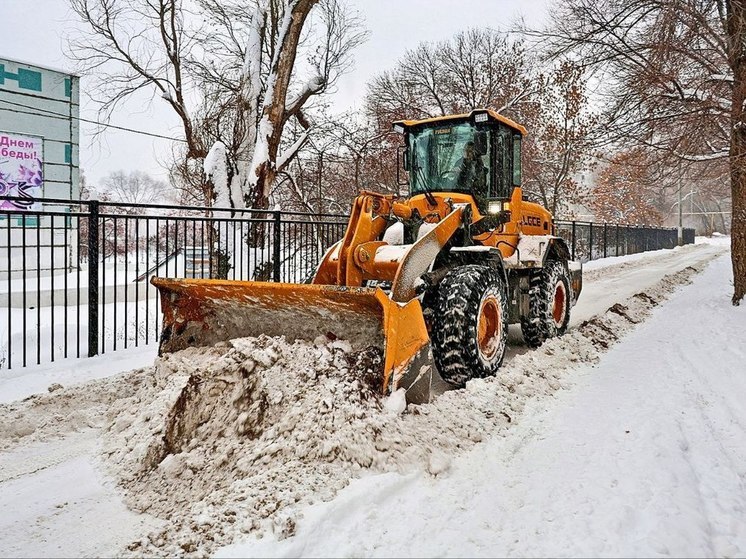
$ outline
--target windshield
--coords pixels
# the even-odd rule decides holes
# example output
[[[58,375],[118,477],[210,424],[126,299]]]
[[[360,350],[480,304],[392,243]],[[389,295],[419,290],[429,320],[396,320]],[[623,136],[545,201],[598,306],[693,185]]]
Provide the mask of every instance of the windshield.
[[[455,191],[471,193],[486,196],[491,190],[491,172],[490,165],[491,133],[486,130],[479,130],[469,123],[445,125],[411,132],[410,143],[412,156],[410,176],[410,186],[412,195],[429,191]]]

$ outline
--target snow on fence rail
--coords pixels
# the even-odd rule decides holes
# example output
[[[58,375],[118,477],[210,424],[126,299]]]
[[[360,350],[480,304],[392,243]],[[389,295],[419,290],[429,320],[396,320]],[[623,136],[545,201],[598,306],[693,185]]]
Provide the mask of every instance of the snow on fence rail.
[[[83,357],[156,342],[160,331],[160,305],[156,289],[148,282],[151,276],[301,282],[308,278],[327,249],[343,235],[348,216],[340,214],[316,214],[261,210],[234,210],[214,208],[47,199],[36,199],[33,210],[0,209],[0,370],[49,362],[68,357]],[[574,257],[582,261],[676,246],[677,230],[671,229],[559,221],[555,233],[566,239]],[[687,229],[684,236],[685,243],[694,242],[694,230]]]

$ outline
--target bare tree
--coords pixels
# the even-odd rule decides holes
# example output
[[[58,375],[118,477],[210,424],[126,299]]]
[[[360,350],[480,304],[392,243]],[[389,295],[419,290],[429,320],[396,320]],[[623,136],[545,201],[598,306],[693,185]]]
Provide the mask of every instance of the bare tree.
[[[580,68],[568,62],[561,63],[542,74],[537,61],[526,54],[522,40],[488,29],[473,29],[459,34],[451,40],[433,44],[425,42],[403,56],[394,68],[379,75],[369,84],[368,111],[381,133],[390,131],[390,121],[402,118],[424,118],[466,112],[476,108],[490,108],[518,121],[526,127],[529,133],[524,144],[524,183],[527,193],[542,202],[554,213],[565,212],[578,197],[578,186],[575,176],[586,164],[591,150],[591,135],[596,121],[589,112],[583,74]],[[400,140],[396,137],[384,136],[383,143],[389,142],[390,149]],[[389,154],[395,162],[396,151],[389,149]]]
[[[231,197],[237,206],[265,207],[276,173],[289,163],[306,140],[300,139],[280,155],[285,125],[291,118],[310,126],[303,110],[311,98],[330,90],[339,74],[350,67],[350,51],[366,37],[358,19],[336,0],[196,0],[188,6],[181,0],[69,0],[89,32],[70,43],[70,53],[84,71],[95,76],[94,97],[100,104],[102,118],[107,118],[134,93],[143,90],[162,98],[179,117],[185,146],[176,148],[172,176],[191,190],[197,190],[201,203],[211,204],[215,196],[212,184],[202,172],[202,162],[217,139],[226,147],[227,166],[240,196]],[[305,63],[302,68],[294,62],[299,55]]]
[[[649,225],[662,225],[663,215],[656,206],[655,200],[660,191],[657,187],[657,181],[646,152],[640,148],[615,154],[607,164],[601,169],[597,182],[589,196],[589,204],[597,218],[606,223]]]
[[[114,110],[133,94],[144,89],[161,96],[180,118],[190,158],[204,156],[204,149],[196,141],[193,132],[194,128],[185,101],[189,85],[184,70],[184,62],[191,54],[194,44],[188,34],[181,0],[147,0],[128,2],[120,0],[70,0],[72,9],[88,27],[90,32],[70,42],[70,54],[84,70],[94,75],[96,96],[103,118],[110,118]]]
[[[734,287],[733,304],[737,306],[746,295],[746,106],[746,32],[746,5],[741,0],[726,0],[723,5],[718,1],[718,14],[725,25],[728,60],[733,77],[733,85],[731,99],[730,127],[731,133],[729,154],[730,158],[732,205],[731,250],[734,279]]]
[[[746,293],[746,138],[743,102],[746,98],[746,59],[744,51],[746,40],[746,10],[741,0],[623,0],[619,1],[559,0],[548,29],[538,33],[555,56],[569,55],[594,72],[605,104],[606,126],[608,142],[647,147],[673,168],[682,162],[716,163],[727,158],[730,169],[732,209],[731,250],[734,278],[733,304],[738,305]]]
[[[101,184],[97,189],[100,199],[105,201],[120,202],[131,204],[154,204],[168,198],[173,191],[165,182],[156,180],[146,173],[141,171],[133,171],[128,173],[120,170],[111,173],[101,180]]]
[[[589,110],[584,77],[581,67],[564,60],[547,74],[535,79],[542,85],[534,97],[533,111],[525,111],[525,123],[529,130],[529,137],[526,143],[524,162],[524,189],[528,196],[535,198],[555,215],[569,215],[574,204],[581,200],[585,193],[578,179],[578,174],[591,166],[591,158],[598,133],[597,116]]]
[[[237,86],[234,91],[236,112],[232,121],[241,125],[240,129],[215,120],[215,134],[224,146],[223,137],[234,137],[226,152],[229,166],[227,173],[224,198],[235,208],[268,208],[270,191],[277,178],[306,143],[311,122],[305,112],[309,100],[333,88],[339,76],[352,65],[351,52],[366,36],[357,17],[349,14],[337,0],[295,0],[286,4],[276,1],[257,3],[247,27],[248,40],[242,54],[244,63],[238,73]],[[303,72],[296,63],[297,54],[305,42],[314,46],[307,53],[304,69],[309,78],[304,81],[297,76]],[[230,2],[217,3],[213,0],[202,0],[211,10],[221,13]],[[288,123],[300,126],[304,132],[292,134],[292,140],[288,142]],[[203,75],[210,76],[210,66],[198,65]],[[298,132],[294,125],[291,131]]]
[[[97,199],[102,202],[124,204],[111,209],[119,217],[104,217],[102,221],[100,232],[104,257],[131,255],[132,253],[145,255],[148,243],[158,242],[160,232],[155,230],[151,232],[147,219],[141,218],[142,210],[132,205],[162,203],[172,197],[174,191],[166,182],[157,180],[142,171],[125,172],[120,170],[105,176],[93,190]],[[87,220],[81,220],[81,224],[85,222],[87,232]]]
[[[472,29],[456,35],[452,40],[435,43],[423,43],[413,50],[406,53],[393,69],[382,73],[369,84],[368,104],[372,112],[389,122],[399,118],[420,118],[440,116],[479,107],[488,107],[501,112],[517,115],[523,104],[530,103],[530,96],[537,91],[537,84],[532,81],[532,61],[526,56],[521,40],[511,40],[505,35],[490,29]]]

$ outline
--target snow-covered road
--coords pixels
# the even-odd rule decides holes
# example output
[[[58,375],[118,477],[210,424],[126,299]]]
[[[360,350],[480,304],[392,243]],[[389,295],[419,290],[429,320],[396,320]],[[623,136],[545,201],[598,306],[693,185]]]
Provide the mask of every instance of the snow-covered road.
[[[563,378],[565,389],[532,402],[503,436],[489,438],[454,460],[449,470],[435,478],[426,473],[369,475],[355,481],[329,502],[305,508],[294,537],[277,542],[271,535],[224,548],[218,554],[238,556],[323,556],[668,555],[725,556],[746,554],[746,534],[742,520],[746,506],[746,413],[739,407],[744,388],[746,313],[728,305],[729,259],[721,257],[602,358],[597,367],[576,368]],[[98,469],[96,434],[101,425],[101,412],[122,389],[114,386],[100,392],[88,409],[75,410],[75,399],[51,404],[52,416],[37,431],[47,433],[36,442],[13,443],[14,432],[23,432],[22,422],[0,427],[0,489],[0,554],[16,556],[61,555],[113,555],[158,526],[154,518],[126,510],[113,481]],[[572,327],[658,282],[665,276],[724,252],[725,245],[698,244],[673,250],[595,262],[586,267],[584,291],[573,313]],[[67,386],[118,372],[111,360],[96,368],[83,359],[77,365],[55,369],[53,381]],[[41,374],[0,380],[0,402],[45,389]],[[147,353],[120,358],[131,367],[148,364],[137,360],[153,358]],[[524,352],[523,345],[514,345],[512,357]]]
[[[693,263],[722,252],[724,248],[723,244],[713,244],[703,243],[680,247],[670,250],[662,250],[636,254],[625,257],[612,257],[589,262],[584,267],[584,286],[577,305],[572,309],[571,327],[607,309],[612,305],[652,286],[666,275],[674,273]]]
[[[30,445],[0,456],[0,546],[0,557],[91,557],[111,555],[114,551],[122,549],[146,530],[155,528],[160,524],[145,515],[139,515],[127,509],[118,494],[112,480],[107,480],[99,469],[96,453],[96,432],[88,430],[82,433],[67,434],[64,439]]]
[[[746,388],[746,311],[728,305],[730,259],[721,256],[700,276],[654,312],[653,316],[605,355],[597,366],[578,371],[574,387],[557,393],[552,402],[538,402],[505,437],[491,439],[458,458],[446,476],[384,474],[356,480],[332,501],[307,509],[296,536],[279,542],[270,537],[224,548],[219,556],[666,556],[728,557],[746,554],[746,410],[742,404]],[[599,301],[603,290],[628,285],[616,275],[605,274],[608,281],[588,285],[590,292],[604,284],[592,301]],[[647,276],[647,271],[630,265],[626,278]],[[671,261],[659,265],[671,269]]]

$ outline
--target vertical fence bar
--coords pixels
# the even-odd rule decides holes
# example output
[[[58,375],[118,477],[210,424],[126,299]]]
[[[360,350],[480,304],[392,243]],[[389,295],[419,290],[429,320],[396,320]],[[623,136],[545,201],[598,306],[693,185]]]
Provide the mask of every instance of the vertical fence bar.
[[[134,325],[135,347],[138,347],[139,337],[139,296],[140,294],[138,278],[139,280],[139,256],[140,258],[139,250],[140,240],[139,229],[140,221],[139,217],[135,217],[135,229],[134,233],[135,237],[135,279],[134,283],[135,289],[135,293],[134,297],[135,301],[135,321]]]
[[[604,223],[603,228],[603,257],[606,258],[607,256],[607,225],[608,224]]]
[[[160,276],[159,270],[160,264],[159,256],[160,250],[160,221],[159,217],[156,217],[155,224],[156,235],[155,250],[155,275]],[[154,331],[155,341],[158,342],[159,330],[159,312],[160,298],[159,293],[155,289],[155,312]]]
[[[36,325],[37,359],[37,364],[41,364],[41,243],[40,228],[41,214],[36,214],[36,258],[37,262],[36,271],[36,301],[37,321]]]
[[[26,252],[27,248],[26,235],[27,231],[25,215],[21,215],[22,231],[22,294],[23,334],[23,366],[27,367],[27,296],[26,279],[27,263]]]
[[[88,266],[89,270],[88,281],[88,356],[92,357],[98,354],[98,340],[99,326],[98,322],[99,310],[99,282],[98,271],[99,249],[98,243],[99,235],[99,203],[96,199],[90,202],[89,211],[88,244]]]
[[[244,226],[243,215],[239,225],[240,225],[239,242],[241,247],[240,256],[240,275],[239,280],[246,280],[248,279],[244,274],[244,247],[245,245],[243,236],[244,234]]]
[[[54,255],[54,215],[50,215],[50,222],[49,234],[50,242],[50,312],[51,316],[50,323],[51,330],[50,335],[50,360],[54,363],[55,355],[55,330],[56,326],[55,319],[55,299],[54,301],[55,289],[54,280],[55,276]]]
[[[7,330],[8,334],[7,341],[8,369],[12,368],[12,296],[11,263],[12,265],[11,248],[12,244],[11,227],[11,222],[12,214],[6,214],[7,222],[7,275],[8,311],[8,319]]]
[[[281,223],[281,216],[280,211],[274,211],[273,220],[273,278],[275,282],[280,282],[281,276],[281,252],[280,245]]]
[[[149,275],[148,271],[151,269],[150,258],[150,226],[149,228],[150,219],[147,215],[145,219],[146,233],[146,242],[145,249],[146,253],[145,258],[145,268],[146,270],[144,279],[145,283],[145,344],[149,344],[149,317],[150,319],[149,310],[149,300],[150,290]]]
[[[125,257],[125,268],[124,272],[125,282],[128,288],[129,282],[129,235],[129,217],[124,217],[125,229],[124,251]],[[129,346],[128,332],[129,312],[128,289],[127,287],[124,292],[124,313],[125,317],[124,324],[124,347],[125,349]]]
[[[576,222],[574,219],[572,222],[571,246],[571,255],[573,260],[576,260]]]
[[[112,219],[114,235],[113,242],[113,255],[114,259],[113,266],[114,287],[113,292],[113,351],[116,351],[117,347],[117,328],[118,322],[117,318],[118,310],[118,297],[117,293],[118,285],[118,268],[117,264],[118,256],[118,245],[117,241],[118,235],[117,222],[117,218],[115,215]],[[125,313],[125,321],[126,319],[126,311]],[[124,284],[126,286],[126,280]]]
[[[69,230],[68,229],[70,218],[66,216],[63,218],[64,240],[63,246],[64,248],[64,269],[63,281],[64,285],[63,290],[64,296],[63,313],[64,317],[63,321],[64,327],[64,334],[63,357],[66,358],[68,353],[68,273],[69,269],[68,254]],[[69,206],[66,212],[69,213]]]
[[[187,240],[188,236],[187,229],[187,218],[184,218],[183,223],[183,242],[182,246],[183,264],[183,273],[182,278],[187,276],[186,264],[187,266],[187,247],[188,245]],[[178,221],[177,223],[177,236],[178,234]]]
[[[619,224],[617,224],[615,225],[616,231],[616,249],[615,256],[619,256]]]
[[[81,216],[79,216],[76,223],[76,256],[77,260],[76,273],[76,357],[80,359],[80,348],[81,334],[80,330],[81,320],[81,275],[81,231],[80,227],[82,222],[81,220]],[[82,203],[79,207],[82,213],[83,204]],[[90,222],[90,216],[87,216],[88,222]]]
[[[238,256],[236,253],[238,246],[236,243],[236,227],[237,223],[236,219],[231,219],[230,222],[232,226],[232,248],[230,258],[232,262],[233,280],[236,280],[236,271],[238,260]]]
[[[169,220],[167,217],[165,220],[165,245],[164,254],[165,276],[168,277],[168,264],[170,256],[169,247]]]
[[[192,249],[192,262],[191,277],[196,277],[194,265],[196,264],[195,260],[196,240],[196,217],[192,221],[192,239],[191,243]]]

